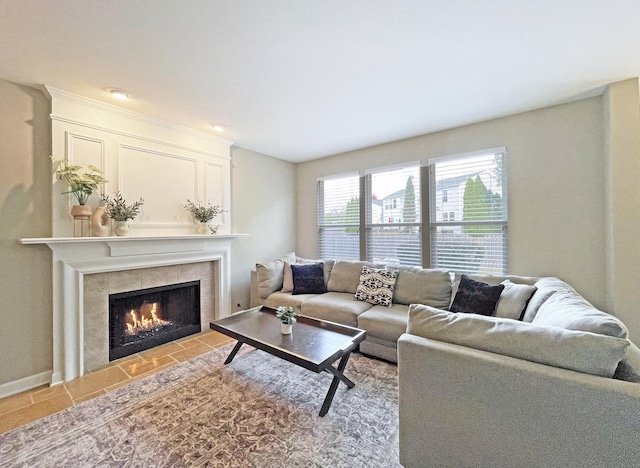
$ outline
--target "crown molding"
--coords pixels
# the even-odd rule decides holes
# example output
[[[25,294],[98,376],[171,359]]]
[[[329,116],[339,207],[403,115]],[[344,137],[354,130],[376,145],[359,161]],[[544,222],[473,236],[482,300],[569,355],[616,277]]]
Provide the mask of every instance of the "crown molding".
[[[82,96],[50,86],[44,85],[45,94],[51,99],[55,98],[73,103],[91,107],[95,109],[117,114],[127,118],[165,128],[183,134],[207,139],[230,146],[234,145],[234,141],[169,122],[110,104]]]

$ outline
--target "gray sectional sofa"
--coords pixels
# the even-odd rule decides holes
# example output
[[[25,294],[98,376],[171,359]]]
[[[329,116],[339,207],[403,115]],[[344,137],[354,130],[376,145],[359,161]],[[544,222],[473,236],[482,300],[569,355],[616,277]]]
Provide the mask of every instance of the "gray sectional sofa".
[[[365,329],[368,335],[360,347],[360,352],[398,363],[399,386],[400,462],[405,466],[640,466],[640,350],[628,340],[628,330],[620,320],[592,306],[568,284],[554,277],[489,276],[471,277],[484,285],[505,285],[492,316],[453,312],[461,276],[452,272],[406,267],[388,267],[398,271],[390,307],[355,299],[363,267],[384,268],[383,264],[338,260],[322,261],[326,292],[315,294],[292,294],[292,265],[309,264],[321,261],[298,258],[292,253],[274,261],[257,265],[252,275],[252,307],[261,304],[275,308],[282,305],[300,305],[302,314]]]

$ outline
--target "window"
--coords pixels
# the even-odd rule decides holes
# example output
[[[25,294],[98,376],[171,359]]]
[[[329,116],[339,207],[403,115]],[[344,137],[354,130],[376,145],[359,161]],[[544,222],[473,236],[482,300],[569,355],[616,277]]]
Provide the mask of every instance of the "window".
[[[478,153],[430,161],[430,187],[432,203],[430,207],[430,227],[431,267],[469,273],[487,273],[504,274],[507,270],[507,212],[504,161],[504,149],[494,151]],[[438,209],[443,210],[443,206],[438,207],[436,194],[445,190],[448,194],[446,203],[441,197],[441,204],[447,203],[448,217],[447,223],[437,221],[436,214]]]
[[[384,263],[388,265],[410,265],[449,270],[464,273],[485,273],[504,274],[507,270],[507,218],[505,148],[430,160],[428,166],[412,163],[390,168],[370,170],[363,175],[349,174],[318,180],[318,225],[319,259],[359,259]],[[423,221],[429,235],[423,239]],[[428,196],[428,201],[424,205],[421,201],[421,195]],[[423,247],[430,250],[423,253]]]
[[[422,262],[421,255],[421,239],[420,166],[418,162],[413,164],[369,173],[364,178],[366,198],[365,208],[366,220],[365,231],[366,259],[391,265],[397,264],[421,266]]]
[[[359,236],[360,226],[359,185],[359,174],[349,174],[334,178],[320,179],[317,184],[318,246],[319,257],[327,259],[349,259],[356,260],[360,258],[360,245]]]

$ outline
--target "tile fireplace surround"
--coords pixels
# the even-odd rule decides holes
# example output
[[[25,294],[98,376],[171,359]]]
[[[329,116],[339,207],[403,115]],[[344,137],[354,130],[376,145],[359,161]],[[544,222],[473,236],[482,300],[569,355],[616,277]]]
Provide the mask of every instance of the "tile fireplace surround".
[[[108,294],[199,279],[201,283],[201,312],[202,326],[206,328],[210,320],[229,315],[231,310],[230,287],[230,252],[233,239],[247,234],[228,235],[191,235],[164,237],[93,237],[20,239],[22,244],[45,244],[53,251],[53,367],[50,384],[56,385],[73,379],[92,369],[108,362]]]

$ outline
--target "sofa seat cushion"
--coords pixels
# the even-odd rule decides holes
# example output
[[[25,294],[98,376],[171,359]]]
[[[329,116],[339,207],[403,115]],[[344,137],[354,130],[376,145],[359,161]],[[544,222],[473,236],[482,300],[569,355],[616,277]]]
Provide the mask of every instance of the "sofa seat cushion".
[[[264,301],[264,306],[276,309],[280,306],[300,306],[304,303],[320,295],[316,294],[310,294],[292,295],[292,293],[284,293],[277,291],[268,296]]]
[[[621,338],[579,331],[567,330],[555,327],[543,327],[510,319],[483,316],[472,314],[459,314],[420,305],[410,305],[407,333],[431,339],[450,343],[576,371],[607,377],[612,377],[619,363],[625,356],[629,341]]]
[[[370,303],[355,300],[352,293],[328,292],[317,296],[303,303],[301,307],[301,313],[303,315],[339,323],[349,326],[357,327],[357,317],[366,310],[372,307]]]
[[[361,261],[336,260],[333,266],[326,289],[331,292],[341,292],[355,294],[359,285],[363,266],[367,266],[373,268],[384,268],[385,264],[379,264]]]
[[[580,295],[571,290],[557,292],[551,295],[540,307],[532,322],[536,326],[553,326],[567,329],[594,333],[622,338],[626,338],[628,334],[626,326],[615,317],[599,310],[594,307]]]
[[[402,334],[406,332],[409,306],[402,304],[393,304],[392,307],[380,306],[374,306],[364,312],[358,316],[357,321],[358,327],[367,331],[367,337],[376,337],[390,341],[397,341]]]
[[[406,305],[417,303],[431,306],[439,308],[448,308],[451,300],[452,289],[450,273],[446,271],[430,269],[423,269],[415,267],[393,267],[399,271],[395,287],[393,302]]]

